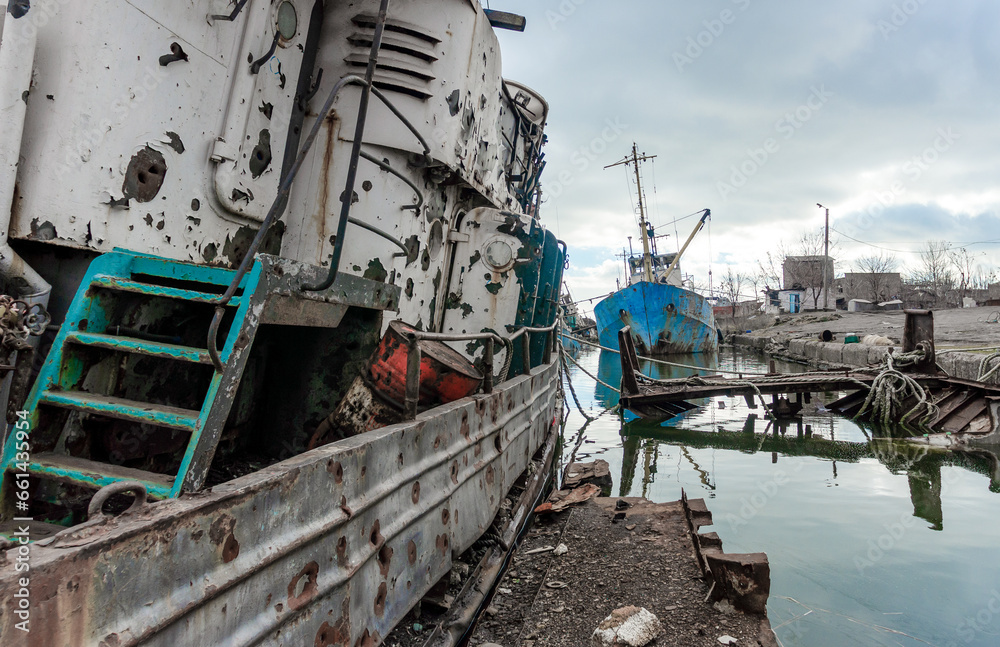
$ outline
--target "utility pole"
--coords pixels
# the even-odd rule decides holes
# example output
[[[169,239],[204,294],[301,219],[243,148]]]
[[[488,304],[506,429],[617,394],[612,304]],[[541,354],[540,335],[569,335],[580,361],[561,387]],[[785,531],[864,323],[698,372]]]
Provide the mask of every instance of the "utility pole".
[[[652,265],[651,261],[650,244],[645,216],[639,169],[639,162],[655,158],[656,156],[646,156],[644,153],[641,157],[637,152],[637,145],[633,143],[632,155],[625,158],[621,161],[604,167],[605,169],[621,165],[627,165],[632,164],[635,172],[640,215],[640,232],[642,237],[643,247],[643,257],[644,277],[646,281],[653,282]]]
[[[824,247],[823,274],[824,311],[829,309],[829,286],[828,282],[830,277],[828,277],[829,253],[829,209],[821,204],[817,203],[817,207],[825,210],[825,224]]]

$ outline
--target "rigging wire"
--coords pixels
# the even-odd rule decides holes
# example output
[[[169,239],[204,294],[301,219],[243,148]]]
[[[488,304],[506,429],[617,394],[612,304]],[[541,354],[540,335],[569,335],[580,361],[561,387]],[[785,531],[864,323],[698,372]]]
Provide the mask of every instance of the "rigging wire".
[[[711,217],[707,218],[708,236],[708,271],[709,293],[710,295],[714,295],[713,282],[712,259],[713,259],[711,229]]]
[[[631,210],[632,208],[633,218],[636,219],[636,223],[638,226],[638,221],[636,218],[637,214],[637,210],[636,205],[632,197],[632,180],[631,175],[629,172],[628,165],[623,165],[626,178],[626,180],[630,202]]]
[[[651,158],[652,168],[652,182],[654,195],[654,199],[653,203],[655,212],[656,222],[660,222],[660,219],[658,205],[658,198],[656,181],[655,164],[655,156]]]
[[[857,239],[842,232],[831,226],[830,230],[854,242],[882,250],[903,253],[920,253],[924,250],[905,250],[887,247]],[[944,248],[940,251],[947,251],[975,245],[1000,243],[1000,239],[990,240],[976,241],[961,243],[953,243]],[[922,242],[916,242],[910,243],[916,245],[926,245],[926,241]]]

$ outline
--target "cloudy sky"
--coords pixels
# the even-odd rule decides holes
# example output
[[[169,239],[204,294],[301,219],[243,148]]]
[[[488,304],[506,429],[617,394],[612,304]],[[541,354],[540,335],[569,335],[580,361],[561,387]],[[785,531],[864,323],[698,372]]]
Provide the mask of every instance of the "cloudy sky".
[[[643,166],[643,187],[657,232],[672,234],[660,247],[672,252],[687,236],[695,220],[671,221],[708,207],[712,211],[711,225],[697,237],[682,261],[684,271],[706,286],[710,268],[717,287],[729,264],[737,271],[754,272],[758,260],[782,243],[793,253],[801,236],[821,231],[824,216],[817,203],[829,206],[838,274],[850,270],[858,257],[882,253],[896,255],[904,270],[918,266],[917,252],[929,239],[963,245],[987,273],[1000,267],[1000,3],[990,0],[843,0],[837,3],[797,3],[760,0],[715,0],[694,3],[677,0],[491,0],[490,7],[527,16],[526,33],[501,32],[504,75],[537,89],[550,103],[543,220],[570,246],[571,264],[566,280],[577,299],[612,291],[629,234],[637,241],[634,186],[624,168],[602,169],[628,154],[633,141],[656,161]]]

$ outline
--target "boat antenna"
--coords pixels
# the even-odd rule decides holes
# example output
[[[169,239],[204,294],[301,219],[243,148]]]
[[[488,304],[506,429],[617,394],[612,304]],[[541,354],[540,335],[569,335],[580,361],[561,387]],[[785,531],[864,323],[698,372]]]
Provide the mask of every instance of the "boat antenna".
[[[637,145],[633,143],[631,156],[627,156],[621,161],[604,167],[605,169],[617,166],[631,164],[635,173],[637,186],[637,196],[639,203],[640,229],[643,245],[643,255],[644,277],[646,281],[653,282],[652,267],[650,249],[650,243],[647,230],[647,225],[642,195],[641,182],[639,170],[639,162],[655,159],[656,155],[648,156],[644,153],[640,156],[637,150]]]

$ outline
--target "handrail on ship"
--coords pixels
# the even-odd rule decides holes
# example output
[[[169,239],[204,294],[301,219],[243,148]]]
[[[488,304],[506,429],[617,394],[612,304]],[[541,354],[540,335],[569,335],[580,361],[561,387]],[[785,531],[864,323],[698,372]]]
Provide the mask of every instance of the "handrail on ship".
[[[523,335],[523,365],[526,374],[530,374],[531,367],[529,349],[530,333],[547,333],[542,363],[546,364],[550,363],[556,342],[556,331],[560,324],[558,319],[548,327],[522,327],[517,331],[506,337],[490,332],[457,334],[414,331],[405,333],[409,346],[407,361],[406,384],[404,407],[404,414],[406,421],[416,418],[419,395],[419,387],[421,352],[417,340],[442,341],[464,341],[487,340],[485,345],[483,393],[493,393],[493,371],[495,348],[496,343],[505,344],[508,349],[508,356],[512,349],[512,342]]]
[[[293,182],[315,140],[324,121],[340,91],[347,85],[360,85],[364,87],[359,107],[358,124],[350,165],[346,196],[352,194],[358,159],[361,155],[360,147],[367,111],[368,94],[372,93],[402,122],[421,144],[425,157],[429,157],[430,148],[426,140],[416,128],[384,94],[373,85],[372,80],[385,24],[389,0],[382,0],[365,78],[350,74],[338,80],[328,96],[286,177],[282,180],[277,195],[225,293],[217,300],[214,316],[209,328],[207,348],[214,367],[219,372],[223,371],[224,366],[217,347],[217,340],[226,305],[233,297],[240,284],[252,265],[265,236],[287,202]],[[303,291],[320,291],[329,288],[335,280],[343,245],[344,233],[349,216],[351,202],[349,198],[343,202],[329,275],[317,286],[301,286]],[[386,238],[390,236],[371,227],[364,228]],[[418,205],[423,205],[423,197],[418,190]],[[402,243],[394,241],[402,249],[406,249]],[[404,209],[414,207],[408,204]]]

